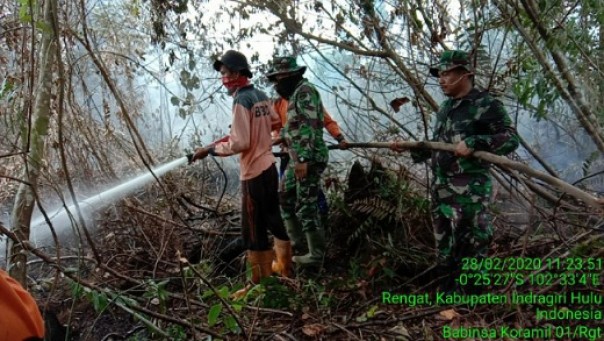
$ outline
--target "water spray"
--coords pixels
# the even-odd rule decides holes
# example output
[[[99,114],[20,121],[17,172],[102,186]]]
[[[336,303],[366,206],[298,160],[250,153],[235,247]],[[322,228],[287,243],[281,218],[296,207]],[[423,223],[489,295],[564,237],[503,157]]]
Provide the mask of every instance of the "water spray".
[[[143,186],[172,170],[188,163],[188,157],[182,157],[180,158],[159,166],[119,185],[83,200],[78,202],[80,210],[84,216],[88,216],[94,212],[126,196],[138,188]],[[75,216],[76,208],[75,203],[66,207],[61,208],[49,214],[48,217],[53,226],[58,230],[64,229],[72,224],[72,216]],[[40,228],[48,224],[43,216],[37,218],[31,222],[32,232],[32,242],[42,241],[50,237],[50,231],[45,229]]]
[[[117,186],[80,202],[80,209],[85,217],[92,213],[127,195],[142,186],[178,167],[192,162],[192,154],[183,157],[157,167],[148,172]],[[545,181],[570,195],[583,201],[593,207],[603,207],[602,199],[598,199],[587,193],[558,179],[553,178],[542,173],[531,169],[522,164],[497,155],[478,151],[472,155],[486,161],[520,171],[532,177]],[[64,229],[72,223],[72,216],[75,211],[75,204],[59,209],[49,215],[50,222],[58,229]],[[434,142],[420,141],[421,142],[400,141],[395,143],[398,147],[405,149],[432,149],[454,152],[454,145]],[[43,216],[32,221],[32,241],[43,240],[50,238],[50,231],[38,228],[47,224]],[[348,148],[392,148],[394,143],[386,142],[368,142],[364,143],[348,143]],[[210,146],[230,140],[228,135],[208,145]],[[339,145],[329,145],[328,149],[339,149]],[[273,153],[277,156],[284,156],[284,153]]]
[[[88,217],[93,213],[126,196],[138,188],[147,184],[157,178],[174,169],[183,165],[192,163],[193,153],[159,166],[141,175],[100,193],[78,202],[79,209],[84,217]],[[72,225],[76,210],[76,203],[60,208],[49,214],[48,218],[57,233],[62,232],[68,227]],[[31,235],[30,239],[36,244],[49,240],[51,236],[49,229],[43,229],[47,224],[45,217],[41,216],[31,221]],[[225,142],[229,140],[229,134],[211,143],[211,146],[221,142]]]

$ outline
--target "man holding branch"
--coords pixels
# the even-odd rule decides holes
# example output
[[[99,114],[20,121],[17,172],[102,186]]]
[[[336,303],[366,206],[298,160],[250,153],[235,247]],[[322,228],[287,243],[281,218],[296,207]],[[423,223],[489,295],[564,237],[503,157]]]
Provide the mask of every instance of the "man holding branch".
[[[486,257],[493,234],[493,227],[487,206],[492,192],[492,183],[489,173],[489,163],[471,156],[473,151],[485,151],[500,155],[511,153],[518,147],[519,139],[516,131],[502,103],[493,97],[486,91],[479,91],[474,86],[474,70],[471,64],[471,57],[466,51],[452,50],[443,52],[437,66],[430,69],[431,75],[438,78],[442,90],[449,98],[442,103],[436,117],[433,141],[455,144],[455,152],[420,150],[410,152],[414,162],[422,162],[430,158],[433,173],[432,200],[432,210],[434,234],[437,246],[437,274],[447,276],[440,286],[441,291],[451,291],[456,290],[454,279],[459,275],[461,259],[465,257],[482,258]],[[405,150],[394,142],[391,148],[399,152]]]

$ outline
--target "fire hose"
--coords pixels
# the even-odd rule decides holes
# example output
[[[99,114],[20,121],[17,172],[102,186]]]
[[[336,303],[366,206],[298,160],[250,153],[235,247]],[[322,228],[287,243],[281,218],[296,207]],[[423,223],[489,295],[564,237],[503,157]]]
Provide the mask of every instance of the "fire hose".
[[[580,200],[590,206],[597,209],[604,210],[604,198],[598,198],[558,178],[549,175],[545,173],[531,168],[523,163],[511,160],[508,158],[490,153],[485,151],[474,151],[470,157],[474,157],[499,166],[504,169],[518,171],[532,178],[538,179],[556,188],[561,192]],[[404,149],[424,149],[437,150],[451,152],[455,152],[455,145],[447,143],[426,141],[396,141],[398,142],[364,142],[348,143],[346,148],[361,149],[378,148],[382,149],[386,148],[390,148],[396,143],[397,147]],[[340,149],[339,145],[329,145],[328,149],[332,150],[336,149]],[[278,157],[287,155],[287,153],[281,152],[275,152],[274,155]],[[228,140],[228,135],[213,143],[223,142]],[[190,160],[192,156],[187,155]]]

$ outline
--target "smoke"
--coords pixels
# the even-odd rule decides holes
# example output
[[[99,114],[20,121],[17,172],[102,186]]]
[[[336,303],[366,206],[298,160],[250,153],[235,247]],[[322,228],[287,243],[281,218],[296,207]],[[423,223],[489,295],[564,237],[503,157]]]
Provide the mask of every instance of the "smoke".
[[[65,207],[59,207],[49,211],[47,214],[50,224],[42,214],[38,212],[32,219],[31,223],[30,240],[35,247],[42,247],[51,245],[52,241],[52,232],[50,227],[51,224],[60,240],[67,242],[75,236],[78,231],[74,229],[79,225],[80,219],[78,218],[80,213],[85,223],[88,222],[94,213],[123,198],[137,189],[152,182],[156,177],[160,177],[170,171],[187,163],[188,161],[187,157],[182,157],[172,161],[156,167],[150,171],[146,171],[135,177],[114,186],[109,189],[102,191],[76,203],[71,203]],[[6,243],[0,243],[0,260],[4,257]]]

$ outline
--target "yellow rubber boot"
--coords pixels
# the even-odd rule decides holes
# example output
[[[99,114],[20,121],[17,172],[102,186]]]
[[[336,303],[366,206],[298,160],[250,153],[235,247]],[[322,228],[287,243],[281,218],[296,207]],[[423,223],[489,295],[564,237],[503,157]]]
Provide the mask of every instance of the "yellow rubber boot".
[[[254,285],[259,283],[263,278],[271,276],[272,272],[272,263],[274,254],[274,250],[258,251],[247,250],[247,259],[251,267],[252,273],[251,284],[246,285],[245,287],[237,291],[231,295],[232,299],[237,300],[243,298],[251,288]]]
[[[282,277],[286,277],[290,278],[293,277],[293,273],[292,256],[293,255],[291,242],[289,241],[280,240],[274,237],[274,243],[275,259],[272,263],[272,272],[277,274]]]

